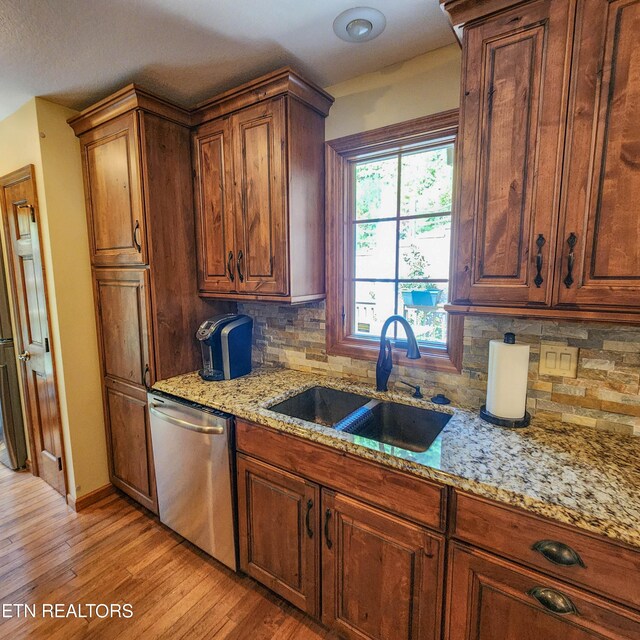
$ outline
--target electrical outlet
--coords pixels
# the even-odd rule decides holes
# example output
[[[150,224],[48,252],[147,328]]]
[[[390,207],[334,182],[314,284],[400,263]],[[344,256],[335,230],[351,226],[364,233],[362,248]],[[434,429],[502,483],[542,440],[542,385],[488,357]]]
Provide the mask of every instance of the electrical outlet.
[[[568,378],[577,378],[577,370],[579,350],[577,347],[570,347],[561,345],[547,344],[541,344],[540,349],[539,372],[540,375],[563,377]]]

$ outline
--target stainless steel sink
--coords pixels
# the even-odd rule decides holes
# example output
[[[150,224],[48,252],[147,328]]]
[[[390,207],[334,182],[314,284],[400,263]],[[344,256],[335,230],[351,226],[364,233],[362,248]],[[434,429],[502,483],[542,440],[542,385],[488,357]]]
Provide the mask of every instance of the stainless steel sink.
[[[271,411],[325,426],[333,426],[358,409],[368,403],[372,399],[365,396],[324,387],[316,386],[305,391],[284,401],[269,407]]]
[[[370,408],[370,415],[365,419],[360,418],[359,423],[355,428],[348,428],[349,432],[355,435],[379,442],[415,452],[422,452],[426,451],[444,428],[452,416],[451,414],[390,402],[381,402]]]

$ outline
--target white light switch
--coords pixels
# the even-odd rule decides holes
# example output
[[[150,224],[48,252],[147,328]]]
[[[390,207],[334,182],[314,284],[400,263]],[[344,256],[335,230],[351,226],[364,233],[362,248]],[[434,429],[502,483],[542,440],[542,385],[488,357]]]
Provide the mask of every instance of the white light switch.
[[[540,348],[539,375],[555,376],[573,378],[577,378],[577,369],[579,349],[576,347],[572,347],[543,343]]]

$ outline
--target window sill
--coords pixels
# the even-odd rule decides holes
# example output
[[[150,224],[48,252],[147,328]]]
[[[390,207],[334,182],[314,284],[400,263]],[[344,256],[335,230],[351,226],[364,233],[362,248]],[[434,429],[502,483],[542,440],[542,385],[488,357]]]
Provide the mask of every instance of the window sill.
[[[446,373],[460,373],[462,366],[462,357],[463,345],[461,343],[451,350],[420,347],[421,358],[417,360],[407,358],[402,348],[393,348],[393,362],[395,366],[403,366],[425,370],[431,370]],[[328,336],[327,351],[328,355],[344,356],[367,361],[377,361],[379,353],[379,341],[360,338],[349,336],[343,337],[338,341]],[[456,330],[455,324],[462,319],[458,317],[452,317],[450,321],[450,329]]]

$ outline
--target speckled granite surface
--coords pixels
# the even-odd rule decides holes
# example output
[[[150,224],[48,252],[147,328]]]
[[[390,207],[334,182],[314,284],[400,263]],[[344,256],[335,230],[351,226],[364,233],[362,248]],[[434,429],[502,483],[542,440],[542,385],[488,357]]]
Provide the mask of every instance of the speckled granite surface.
[[[427,401],[415,400],[407,393],[377,393],[374,387],[326,376],[282,369],[260,369],[245,377],[230,381],[204,383],[195,372],[159,382],[153,387],[167,393],[234,414],[238,417],[355,454],[368,459],[548,517],[640,547],[640,439],[632,437],[535,419],[527,429],[511,430],[489,425],[472,413],[449,407],[436,407]],[[316,385],[355,392],[373,397],[452,412],[453,416],[431,447],[423,453],[417,453],[358,437],[270,411],[269,406]]]

